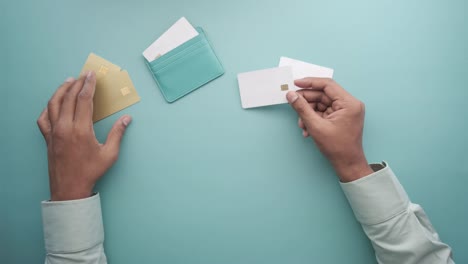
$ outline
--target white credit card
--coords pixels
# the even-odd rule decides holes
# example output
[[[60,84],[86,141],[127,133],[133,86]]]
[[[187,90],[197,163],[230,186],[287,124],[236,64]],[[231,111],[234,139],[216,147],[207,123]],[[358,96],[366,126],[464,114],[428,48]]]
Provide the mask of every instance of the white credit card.
[[[195,28],[191,25],[185,17],[182,17],[166,31],[144,51],[143,55],[149,63],[191,39],[199,35]]]
[[[261,70],[242,73],[238,74],[238,81],[242,107],[245,108],[249,108],[286,103],[287,103],[286,94],[289,90],[298,90],[294,85],[294,81],[291,67],[287,66],[285,67],[281,67]]]
[[[292,69],[293,77],[296,81],[296,79],[301,79],[307,77],[333,78],[333,74],[334,70],[333,69],[316,65],[293,59],[286,57],[280,57],[279,67],[286,66],[290,66]]]

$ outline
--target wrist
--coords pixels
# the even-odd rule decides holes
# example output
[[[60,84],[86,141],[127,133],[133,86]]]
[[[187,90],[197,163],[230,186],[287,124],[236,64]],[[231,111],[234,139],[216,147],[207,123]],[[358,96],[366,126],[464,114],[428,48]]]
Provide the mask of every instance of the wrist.
[[[88,192],[90,193],[74,194],[67,194],[61,195],[59,194],[51,195],[51,201],[61,201],[76,200],[88,198],[92,196],[92,192]]]
[[[364,155],[356,159],[350,159],[339,162],[332,162],[334,168],[341,182],[345,183],[346,182],[351,182],[369,175],[373,173],[372,169],[368,163]]]
[[[83,189],[63,190],[51,191],[51,201],[59,201],[76,200],[88,198],[92,196],[92,189],[85,188],[87,189]]]

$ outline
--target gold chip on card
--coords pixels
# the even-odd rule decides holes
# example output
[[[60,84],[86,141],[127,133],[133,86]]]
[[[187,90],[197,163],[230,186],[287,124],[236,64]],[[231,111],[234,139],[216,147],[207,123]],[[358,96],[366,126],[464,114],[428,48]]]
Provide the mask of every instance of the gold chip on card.
[[[140,97],[136,91],[127,71],[122,69],[118,66],[92,53],[91,52],[81,72],[82,74],[88,71],[94,71],[96,74],[96,88],[93,100],[93,122],[96,122],[104,118],[140,101]]]
[[[121,91],[122,95],[125,96],[129,94],[130,94],[130,89],[126,86],[122,88]]]
[[[107,72],[109,71],[109,68],[105,66],[101,65],[98,72],[104,74],[104,75],[108,73]]]

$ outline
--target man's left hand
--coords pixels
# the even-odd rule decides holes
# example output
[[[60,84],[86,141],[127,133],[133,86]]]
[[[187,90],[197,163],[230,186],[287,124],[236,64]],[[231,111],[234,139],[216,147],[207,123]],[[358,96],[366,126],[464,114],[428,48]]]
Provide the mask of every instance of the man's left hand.
[[[96,78],[94,72],[88,72],[85,76],[81,76],[79,79],[69,78],[61,85],[49,101],[47,106],[41,114],[37,122],[47,144],[50,188],[52,201],[70,200],[86,198],[92,195],[94,185],[117,160],[119,151],[120,143],[126,128],[131,121],[131,117],[127,115],[123,116],[116,121],[109,133],[105,144],[100,144],[95,137],[92,118],[93,114],[93,98],[95,90]]]

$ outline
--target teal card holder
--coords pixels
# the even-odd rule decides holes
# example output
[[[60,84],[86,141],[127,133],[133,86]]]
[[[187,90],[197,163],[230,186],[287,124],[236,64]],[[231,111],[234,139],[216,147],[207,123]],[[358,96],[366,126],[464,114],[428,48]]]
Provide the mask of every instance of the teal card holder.
[[[149,62],[145,59],[147,65],[162,93],[166,101],[170,103],[174,102],[182,97],[224,74],[224,69],[215,53],[202,28],[196,27],[199,35],[193,38],[167,53],[153,61]]]

